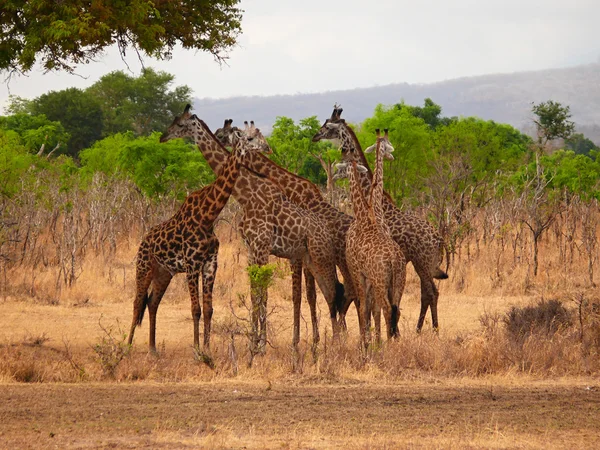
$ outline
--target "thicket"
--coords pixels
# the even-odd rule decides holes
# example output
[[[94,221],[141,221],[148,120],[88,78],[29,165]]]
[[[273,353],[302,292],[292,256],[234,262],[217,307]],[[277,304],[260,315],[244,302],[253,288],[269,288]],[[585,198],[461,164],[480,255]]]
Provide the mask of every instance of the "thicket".
[[[429,219],[445,236],[453,262],[452,279],[457,290],[468,289],[468,266],[485,257],[486,271],[481,275],[490,289],[510,289],[528,293],[542,274],[549,288],[564,286],[570,273],[579,285],[595,286],[598,245],[600,163],[597,150],[589,149],[584,153],[551,148],[551,136],[539,127],[540,139],[534,140],[510,126],[476,118],[443,118],[440,106],[427,99],[423,106],[411,106],[401,103],[389,107],[377,106],[373,116],[354,128],[363,148],[375,141],[374,128],[389,128],[395,159],[385,165],[386,188],[399,206]],[[73,156],[49,152],[71,134],[62,123],[26,111],[36,101],[14,100],[7,115],[0,119],[0,259],[4,290],[9,289],[8,272],[19,270],[19,289],[35,297],[37,271],[42,267],[58,267],[53,297],[59,298],[64,287],[73,285],[84,269],[83,260],[89,252],[110,259],[120,242],[129,241],[136,245],[149,227],[170,216],[186,194],[212,181],[214,175],[194,145],[178,140],[160,144],[157,132],[147,134],[132,129],[103,136]],[[319,184],[337,206],[352,211],[344,201],[345,185],[335,187],[328,179],[340,154],[331,144],[313,144],[310,138],[321,125],[314,116],[297,123],[280,116],[269,139],[275,154],[271,157],[282,166]],[[121,124],[145,123],[145,115],[137,116],[132,94],[124,104]],[[568,123],[569,109],[549,102],[545,105],[564,113],[562,120]],[[135,80],[113,73],[109,75],[131,87]],[[556,250],[550,258],[543,248]],[[166,108],[163,123],[170,122]],[[106,93],[110,82],[100,90]]]

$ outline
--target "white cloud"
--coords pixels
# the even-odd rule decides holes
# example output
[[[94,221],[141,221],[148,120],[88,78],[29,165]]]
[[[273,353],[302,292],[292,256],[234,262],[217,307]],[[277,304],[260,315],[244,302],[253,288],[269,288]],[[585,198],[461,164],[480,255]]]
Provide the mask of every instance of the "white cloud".
[[[231,52],[229,65],[220,67],[206,54],[176,50],[171,61],[161,63],[146,58],[146,65],[173,73],[177,84],[188,84],[198,97],[225,97],[235,95],[261,95],[320,91],[380,85],[396,82],[422,83],[479,74],[539,69],[599,61],[600,47],[595,22],[600,15],[600,1],[588,0],[458,0],[451,2],[441,0],[403,1],[386,0],[369,3],[357,0],[284,2],[280,0],[243,0],[242,7],[245,11],[240,45]],[[81,67],[78,71],[86,80],[63,73],[51,74],[32,73],[30,77],[13,79],[9,86],[12,94],[33,98],[49,90],[88,86],[110,70],[128,70],[113,48],[100,62]],[[139,73],[139,64],[132,55],[127,61],[134,72]],[[0,104],[8,97],[9,89],[4,84],[0,88]]]

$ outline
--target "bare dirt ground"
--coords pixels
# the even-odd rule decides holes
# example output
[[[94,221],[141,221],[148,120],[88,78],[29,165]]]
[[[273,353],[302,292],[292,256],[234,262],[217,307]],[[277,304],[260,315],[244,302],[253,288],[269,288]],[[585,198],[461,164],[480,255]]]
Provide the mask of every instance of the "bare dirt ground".
[[[510,386],[499,386],[492,381],[446,381],[407,383],[379,386],[375,383],[344,385],[312,385],[292,380],[284,383],[241,382],[142,384],[7,384],[0,386],[0,444],[4,448],[356,448],[599,448],[600,441],[600,388],[578,380],[555,382],[532,381]]]

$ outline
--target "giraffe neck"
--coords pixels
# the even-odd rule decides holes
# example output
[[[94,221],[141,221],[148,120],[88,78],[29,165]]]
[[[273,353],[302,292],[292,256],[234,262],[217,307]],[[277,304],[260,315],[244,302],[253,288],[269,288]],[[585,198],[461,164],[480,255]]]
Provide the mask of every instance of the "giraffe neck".
[[[378,137],[376,148],[376,162],[375,171],[370,191],[370,198],[369,202],[375,218],[380,226],[383,226],[385,222],[383,214],[383,151],[382,147],[383,145],[380,139]]]
[[[195,143],[203,155],[215,174],[219,175],[223,172],[225,163],[228,161],[230,154],[221,144],[209,129],[203,121],[199,120],[196,127],[193,137]],[[247,170],[238,165],[238,172],[233,184],[231,193],[243,207],[250,203],[252,193],[258,191],[257,187],[262,180]],[[250,155],[246,154],[245,160]]]
[[[217,178],[212,184],[208,186],[206,193],[206,202],[203,208],[203,221],[208,224],[212,225],[226,204],[234,189],[238,177],[240,173],[241,155],[239,149],[235,149],[229,156],[222,170]]]
[[[355,154],[360,164],[367,168],[367,172],[357,174],[360,178],[360,183],[368,194],[372,183],[373,175],[363,151],[357,138],[352,129],[347,124],[343,123],[340,129],[341,131],[340,135],[342,154],[344,155],[351,154]],[[384,189],[382,194],[383,198],[383,207],[396,206],[388,193]]]
[[[365,193],[359,180],[359,175],[357,167],[357,162],[353,159],[349,172],[349,181],[353,208],[355,219],[356,220],[363,225],[371,223],[371,215],[369,206],[365,197]]]
[[[360,177],[366,177],[370,183],[372,181],[373,175],[370,169],[369,165],[358,140],[352,129],[345,123],[343,123],[340,128],[342,155],[352,154],[357,161],[367,169],[367,173],[360,173]]]
[[[245,165],[271,180],[292,202],[305,207],[316,201],[324,201],[320,191],[313,183],[286,170],[278,166],[264,155],[256,153],[252,153],[245,159]]]
[[[203,121],[199,120],[196,124],[196,128],[193,137],[195,143],[201,152],[215,174],[221,173],[221,171],[230,154],[218,141]]]

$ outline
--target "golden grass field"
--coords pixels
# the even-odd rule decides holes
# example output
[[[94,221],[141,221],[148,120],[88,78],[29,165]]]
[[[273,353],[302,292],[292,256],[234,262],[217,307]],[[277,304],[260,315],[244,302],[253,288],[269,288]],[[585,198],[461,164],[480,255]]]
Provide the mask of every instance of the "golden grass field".
[[[310,353],[310,326],[307,304],[303,304],[301,366],[294,372],[291,354],[291,282],[285,262],[278,262],[283,275],[269,291],[270,346],[266,355],[255,359],[252,367],[248,367],[244,322],[233,318],[231,306],[239,317],[245,317],[238,298],[248,294],[246,250],[225,224],[218,229],[221,242],[214,308],[212,344],[213,369],[193,352],[190,306],[184,275],[175,277],[159,308],[157,323],[158,356],[147,354],[148,331],[147,318],[136,332],[133,347],[111,371],[106,369],[118,357],[131,321],[134,286],[134,259],[139,241],[122,239],[115,256],[87,255],[78,280],[71,288],[56,289],[57,271],[51,267],[31,272],[22,267],[3,271],[0,298],[0,448],[504,448],[598,448],[600,444],[600,360],[597,349],[580,336],[584,323],[549,337],[532,336],[519,346],[511,345],[502,329],[502,318],[511,306],[533,305],[541,299],[560,298],[568,308],[575,308],[578,296],[595,297],[595,288],[586,287],[582,273],[567,274],[550,261],[533,281],[523,268],[513,267],[501,284],[488,274],[493,255],[484,255],[450,267],[451,279],[440,283],[440,333],[432,333],[429,317],[421,336],[414,332],[419,309],[419,284],[411,268],[401,307],[400,338],[374,349],[366,362],[359,357],[355,308],[349,311],[347,337],[334,344],[325,303],[319,292],[321,341],[316,362]],[[236,355],[231,356],[232,329]]]

